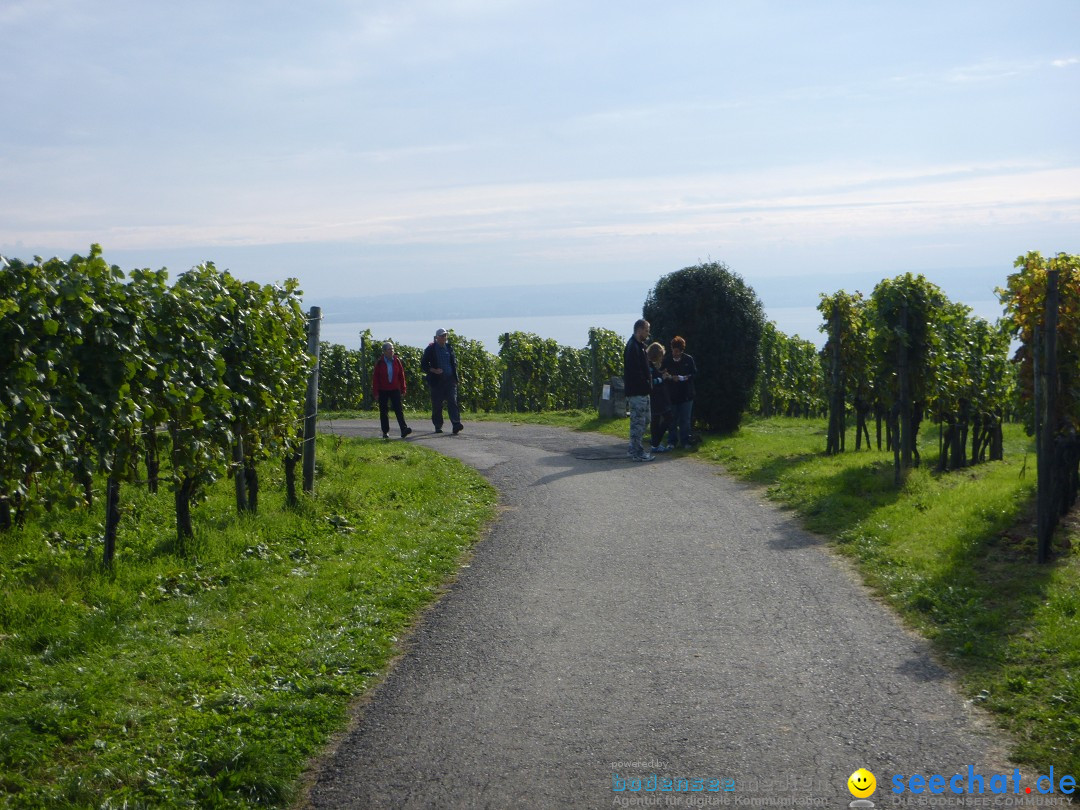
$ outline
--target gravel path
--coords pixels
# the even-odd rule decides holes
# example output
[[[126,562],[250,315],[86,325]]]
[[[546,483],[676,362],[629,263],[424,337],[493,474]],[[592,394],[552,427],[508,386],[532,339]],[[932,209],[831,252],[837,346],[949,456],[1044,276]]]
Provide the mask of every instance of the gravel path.
[[[391,673],[362,706],[353,729],[320,764],[305,805],[316,808],[459,807],[763,806],[848,806],[847,776],[861,766],[877,775],[876,805],[897,806],[889,781],[894,774],[1008,773],[1000,735],[958,696],[922,641],[907,632],[814,537],[752,490],[703,463],[662,455],[649,465],[630,462],[625,443],[603,435],[532,426],[472,422],[461,436],[435,435],[421,424],[409,440],[462,460],[481,471],[499,491],[503,513],[447,595],[425,616]],[[376,422],[337,421],[322,428],[349,436],[378,436]],[[648,791],[652,774],[671,780],[672,792]],[[641,793],[614,789],[634,778],[642,778]]]

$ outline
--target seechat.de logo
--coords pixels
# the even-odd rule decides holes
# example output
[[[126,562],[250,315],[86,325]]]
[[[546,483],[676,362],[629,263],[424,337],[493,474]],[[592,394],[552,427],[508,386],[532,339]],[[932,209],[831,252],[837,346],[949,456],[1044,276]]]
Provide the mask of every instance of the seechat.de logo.
[[[873,802],[867,800],[875,791],[877,784],[874,774],[865,768],[859,768],[848,777],[847,788],[855,799],[848,807],[853,808],[863,808],[867,809],[875,807]]]

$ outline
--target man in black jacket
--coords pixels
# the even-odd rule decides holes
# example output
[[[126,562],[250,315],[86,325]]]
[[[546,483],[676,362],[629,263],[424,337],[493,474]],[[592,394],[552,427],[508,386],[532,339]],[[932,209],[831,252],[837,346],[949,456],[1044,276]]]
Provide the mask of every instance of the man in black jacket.
[[[651,461],[654,457],[646,451],[643,445],[643,438],[651,417],[650,399],[651,383],[651,375],[646,354],[646,345],[650,332],[650,322],[640,318],[634,325],[634,334],[627,342],[624,352],[624,387],[630,414],[630,444],[628,454],[634,461]]]
[[[457,398],[458,370],[452,345],[447,342],[447,329],[439,328],[435,334],[434,341],[426,347],[421,360],[421,367],[426,376],[430,389],[432,412],[432,420],[436,433],[442,433],[443,417],[443,401],[446,401],[448,412],[455,436],[465,428],[461,422]]]

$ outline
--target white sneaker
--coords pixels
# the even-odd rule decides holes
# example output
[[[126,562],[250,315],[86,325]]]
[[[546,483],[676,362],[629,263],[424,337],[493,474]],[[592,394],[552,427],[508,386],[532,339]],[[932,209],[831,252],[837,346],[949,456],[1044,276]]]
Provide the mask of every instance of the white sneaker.
[[[647,452],[633,457],[634,462],[646,462],[654,460],[655,456]]]

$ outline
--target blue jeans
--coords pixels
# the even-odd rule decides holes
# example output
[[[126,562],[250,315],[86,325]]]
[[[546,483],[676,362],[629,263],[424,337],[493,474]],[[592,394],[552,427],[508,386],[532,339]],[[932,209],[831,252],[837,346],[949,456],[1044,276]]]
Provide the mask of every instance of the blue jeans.
[[[679,436],[679,443],[684,447],[690,447],[691,426],[693,399],[685,402],[676,403],[673,405],[674,413],[674,423],[672,427],[672,436],[673,440],[677,428]]]

